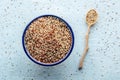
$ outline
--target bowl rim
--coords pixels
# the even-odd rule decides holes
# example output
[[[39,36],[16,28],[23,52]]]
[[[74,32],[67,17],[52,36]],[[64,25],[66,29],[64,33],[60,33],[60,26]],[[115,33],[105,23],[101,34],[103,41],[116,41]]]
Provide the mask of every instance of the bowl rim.
[[[25,27],[22,37],[22,44],[24,51],[30,60],[31,60],[35,63],[43,66],[53,66],[61,63],[67,59],[70,55],[73,49],[74,45],[74,34],[72,29],[70,25],[64,20],[62,18],[55,15],[48,14],[46,15],[42,15],[37,17],[30,21],[28,25]],[[39,18],[44,17],[46,17],[49,16],[55,17],[59,19],[64,22],[67,26],[68,29],[70,30],[72,38],[72,42],[71,47],[65,57],[58,61],[53,63],[47,64],[49,63],[43,63],[39,61],[38,61],[32,57],[28,51],[27,50],[25,46],[25,40],[24,42],[25,35],[27,30],[31,24],[33,22]]]

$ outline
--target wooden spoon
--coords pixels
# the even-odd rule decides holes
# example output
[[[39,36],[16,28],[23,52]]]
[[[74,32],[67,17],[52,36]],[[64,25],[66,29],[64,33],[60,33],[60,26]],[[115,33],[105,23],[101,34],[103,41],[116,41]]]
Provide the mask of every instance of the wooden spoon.
[[[92,9],[89,11],[88,12],[86,16],[86,20],[88,27],[88,29],[86,35],[86,43],[84,51],[81,59],[80,58],[79,70],[82,69],[83,65],[84,59],[87,53],[89,48],[88,45],[88,41],[89,37],[90,29],[91,26],[96,23],[98,16],[97,12],[93,9]]]

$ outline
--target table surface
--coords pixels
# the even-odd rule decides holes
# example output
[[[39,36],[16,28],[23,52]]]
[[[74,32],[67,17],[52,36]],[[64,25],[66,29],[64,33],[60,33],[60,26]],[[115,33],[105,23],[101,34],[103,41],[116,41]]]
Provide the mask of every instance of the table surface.
[[[120,80],[120,8],[119,10],[120,5],[120,1],[118,0],[65,0],[4,0],[0,1],[0,80],[57,80],[110,80]],[[74,32],[75,38],[75,44],[72,53],[67,60],[60,64],[56,66],[50,67],[44,67],[36,64],[31,61],[26,55],[23,49],[22,44],[22,35],[24,30],[26,26],[30,21],[36,17],[45,14],[52,14],[61,17],[69,23],[72,28]],[[79,59],[80,59],[84,49],[85,45],[85,34],[87,30],[87,26],[85,21],[85,17],[88,10],[92,9],[92,8],[96,9],[99,15],[99,17],[97,23],[91,29],[89,42],[89,46],[90,48],[84,62],[84,66],[82,70],[78,70]]]

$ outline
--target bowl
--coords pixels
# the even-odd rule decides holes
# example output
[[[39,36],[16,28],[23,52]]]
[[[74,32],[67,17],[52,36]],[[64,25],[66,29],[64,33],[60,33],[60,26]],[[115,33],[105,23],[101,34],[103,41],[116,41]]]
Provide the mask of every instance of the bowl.
[[[53,66],[61,63],[67,59],[71,53],[73,49],[74,45],[74,34],[72,29],[68,23],[66,21],[59,17],[54,15],[41,15],[43,16],[39,16],[31,21],[25,28],[22,36],[22,42],[23,48],[25,52],[29,59],[33,61],[34,63],[44,66]],[[30,54],[27,49],[25,45],[25,35],[27,30],[31,24],[32,23],[36,20],[43,17],[48,17],[49,16],[54,17],[64,22],[67,26],[67,27],[69,30],[71,34],[72,42],[69,50],[65,56],[65,57],[58,61],[53,63],[45,63],[38,61],[30,55]]]

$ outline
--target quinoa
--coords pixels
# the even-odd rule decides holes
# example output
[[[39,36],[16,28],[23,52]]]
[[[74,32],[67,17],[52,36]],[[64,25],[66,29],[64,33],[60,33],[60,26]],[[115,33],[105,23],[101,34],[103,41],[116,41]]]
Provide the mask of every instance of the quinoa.
[[[53,63],[58,61],[64,58],[70,49],[72,42],[71,32],[70,31],[68,27],[67,29],[67,25],[64,22],[57,18],[52,16],[48,16],[46,17],[42,17],[37,19],[31,23],[29,27],[26,31],[25,38],[25,46],[27,50],[33,58],[40,62],[45,63]]]
[[[96,22],[97,16],[98,16],[96,11],[93,9],[91,10],[87,13],[86,20],[89,24],[92,24]]]

